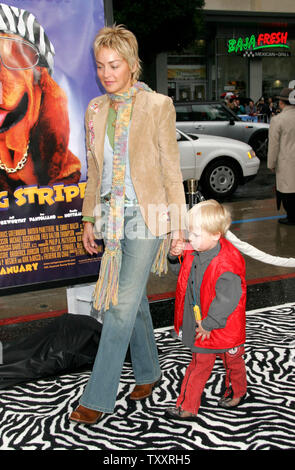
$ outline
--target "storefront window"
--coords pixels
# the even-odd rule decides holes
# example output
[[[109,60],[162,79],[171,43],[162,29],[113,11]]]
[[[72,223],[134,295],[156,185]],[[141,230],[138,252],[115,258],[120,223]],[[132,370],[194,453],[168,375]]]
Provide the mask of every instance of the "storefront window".
[[[295,80],[295,40],[289,40],[288,43],[290,45],[291,53],[290,57],[262,57],[263,79],[263,96],[267,98],[277,96],[283,87],[288,87],[290,81]]]
[[[243,97],[247,97],[248,83],[248,60],[243,57],[235,55],[233,56],[228,55],[227,50],[227,40],[224,38],[220,38],[216,40],[216,66],[215,64],[216,72],[216,98],[219,99],[222,93],[230,91]]]
[[[176,101],[193,101],[206,99],[206,82],[207,74],[206,70],[207,64],[205,53],[205,40],[199,40],[192,46],[191,50],[186,50],[183,55],[175,54],[172,53],[168,55],[167,60],[168,95]]]

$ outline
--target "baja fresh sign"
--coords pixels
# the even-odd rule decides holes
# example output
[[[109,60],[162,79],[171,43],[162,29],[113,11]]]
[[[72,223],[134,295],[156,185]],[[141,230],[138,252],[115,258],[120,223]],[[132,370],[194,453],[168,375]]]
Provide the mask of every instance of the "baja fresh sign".
[[[238,54],[243,53],[244,58],[245,57],[278,56],[290,56],[290,47],[287,42],[288,36],[288,32],[275,32],[271,33],[266,33],[260,34],[256,37],[254,34],[249,37],[245,37],[233,38],[228,41],[228,53],[231,54],[233,53]]]

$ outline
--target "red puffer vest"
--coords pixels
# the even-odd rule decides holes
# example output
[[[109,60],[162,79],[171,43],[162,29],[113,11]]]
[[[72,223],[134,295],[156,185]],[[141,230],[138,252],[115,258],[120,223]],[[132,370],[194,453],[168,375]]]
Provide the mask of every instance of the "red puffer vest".
[[[201,284],[200,297],[202,320],[206,317],[210,306],[215,296],[215,286],[218,279],[223,272],[231,272],[241,277],[242,294],[238,305],[228,318],[224,328],[211,330],[210,338],[202,340],[200,338],[194,342],[195,346],[211,349],[229,349],[245,343],[246,313],[245,315],[246,302],[245,260],[240,253],[228,240],[221,237],[220,242],[221,248],[217,256],[213,258],[206,270]],[[186,250],[184,254],[183,260],[179,274],[176,291],[174,324],[175,330],[178,334],[183,321],[183,315],[186,289],[192,264],[194,257],[193,250]]]

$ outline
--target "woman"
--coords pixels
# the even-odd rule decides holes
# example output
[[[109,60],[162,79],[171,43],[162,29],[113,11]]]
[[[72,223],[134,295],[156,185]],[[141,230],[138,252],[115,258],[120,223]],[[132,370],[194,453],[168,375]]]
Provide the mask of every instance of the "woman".
[[[130,396],[135,401],[150,396],[161,375],[153,329],[146,292],[146,286],[151,269],[162,271],[168,249],[167,233],[172,232],[172,249],[182,237],[181,226],[181,211],[185,209],[185,199],[180,168],[175,125],[175,110],[171,99],[151,91],[145,84],[137,81],[140,71],[137,40],[133,34],[121,26],[103,28],[95,38],[94,47],[98,77],[107,94],[91,100],[86,113],[86,129],[88,153],[88,177],[82,213],[84,225],[83,244],[89,254],[97,253],[94,229],[102,233],[105,247],[95,292],[94,305],[96,310],[105,312],[99,348],[91,375],[78,407],[70,416],[70,420],[90,424],[95,423],[106,413],[112,413],[115,406],[116,396],[126,352],[129,344],[136,385]]]

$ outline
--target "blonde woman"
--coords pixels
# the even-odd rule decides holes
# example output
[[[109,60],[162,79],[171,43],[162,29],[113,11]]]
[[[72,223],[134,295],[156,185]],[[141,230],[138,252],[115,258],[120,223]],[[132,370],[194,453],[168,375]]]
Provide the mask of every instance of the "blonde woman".
[[[92,424],[101,419],[104,413],[113,413],[120,377],[127,349],[129,344],[136,385],[128,398],[135,400],[140,400],[150,396],[161,375],[153,329],[146,292],[146,285],[151,269],[160,273],[163,268],[168,247],[167,233],[172,233],[172,250],[182,237],[181,226],[181,214],[185,207],[185,201],[176,135],[174,106],[170,98],[154,92],[146,85],[138,80],[140,72],[140,65],[136,37],[121,25],[103,28],[95,38],[94,49],[98,78],[107,93],[90,101],[86,114],[86,129],[88,153],[88,177],[82,213],[84,225],[83,244],[89,254],[96,254],[95,231],[101,232],[105,246],[94,297],[95,310],[105,312],[102,332],[98,351],[92,373],[76,410],[70,415],[70,419],[82,423]]]

